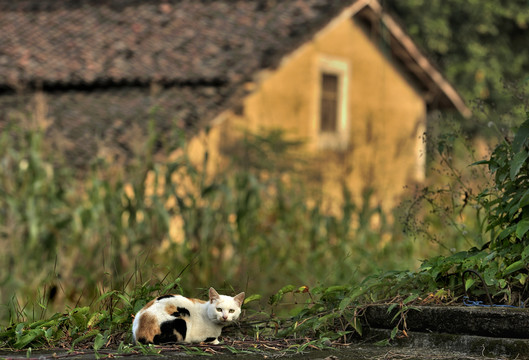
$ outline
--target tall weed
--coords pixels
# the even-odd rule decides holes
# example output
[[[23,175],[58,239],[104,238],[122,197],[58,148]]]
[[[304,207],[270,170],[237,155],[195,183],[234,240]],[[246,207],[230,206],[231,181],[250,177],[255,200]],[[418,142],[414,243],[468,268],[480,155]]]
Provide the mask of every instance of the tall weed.
[[[4,321],[40,316],[48,307],[55,309],[93,303],[100,295],[113,290],[131,288],[148,280],[155,284],[166,276],[174,280],[181,274],[181,286],[189,295],[208,285],[231,286],[266,295],[272,294],[286,282],[307,284],[353,282],[368,274],[388,268],[413,266],[415,244],[404,237],[377,207],[370,207],[369,192],[365,192],[362,204],[353,203],[351,194],[344,188],[344,200],[340,215],[328,214],[317,195],[309,198],[306,185],[300,178],[273,171],[266,167],[234,166],[212,177],[203,170],[208,164],[194,164],[181,149],[185,147],[182,135],[176,131],[174,138],[182,140],[176,146],[163,149],[169,155],[157,160],[152,154],[156,136],[153,129],[145,144],[144,157],[135,159],[126,166],[117,166],[102,158],[94,162],[91,169],[80,175],[62,161],[60,155],[49,144],[45,129],[37,126],[19,126],[12,122],[0,139],[0,173],[1,245],[3,249],[0,259],[3,268],[1,301],[4,305],[0,318]],[[271,134],[275,142],[281,141],[277,134]]]
[[[28,116],[8,124],[0,139],[0,244],[6,250],[0,254],[0,263],[7,271],[0,276],[2,286],[0,316],[1,321],[37,318],[49,310],[61,311],[66,306],[90,305],[103,294],[116,290],[126,292],[139,286],[180,278],[181,291],[194,296],[199,289],[211,286],[239,289],[269,297],[286,283],[304,284],[309,286],[358,283],[367,276],[385,270],[418,268],[420,259],[436,253],[445,245],[447,252],[465,246],[464,227],[474,223],[473,209],[466,208],[458,194],[462,188],[457,182],[446,182],[450,187],[436,192],[426,189],[418,198],[389,214],[373,203],[368,188],[359,199],[344,186],[340,211],[332,213],[327,210],[322,194],[315,190],[301,173],[289,169],[301,170],[304,164],[297,147],[302,143],[286,139],[277,131],[245,136],[230,166],[213,176],[207,172],[209,157],[206,151],[200,164],[188,158],[184,134],[176,127],[168,134],[158,134],[152,126],[146,138],[137,140],[144,148],[127,164],[113,164],[113,159],[100,154],[89,169],[80,173],[64,162],[44,127]],[[431,195],[440,197],[464,212],[446,211]],[[416,234],[426,228],[423,233],[437,236],[431,244],[416,240]],[[424,201],[432,206],[431,213],[424,212]],[[409,225],[411,220],[421,222],[404,228],[401,224]],[[456,224],[457,234],[446,223]]]

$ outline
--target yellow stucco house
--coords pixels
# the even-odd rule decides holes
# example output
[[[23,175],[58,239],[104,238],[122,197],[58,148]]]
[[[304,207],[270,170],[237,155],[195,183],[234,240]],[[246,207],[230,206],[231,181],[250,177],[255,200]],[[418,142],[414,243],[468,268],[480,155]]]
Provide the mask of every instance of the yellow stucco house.
[[[248,92],[242,99],[240,105],[223,112],[213,120],[213,128],[206,143],[198,137],[191,153],[201,154],[200,144],[207,143],[214,155],[225,141],[234,141],[242,128],[255,133],[268,129],[278,128],[294,138],[305,140],[305,149],[320,170],[324,194],[333,202],[341,198],[342,184],[346,184],[357,199],[366,188],[374,191],[373,200],[387,209],[395,205],[406,186],[423,182],[425,178],[426,145],[425,135],[428,112],[433,109],[453,109],[464,118],[471,114],[456,91],[433,66],[390,15],[385,13],[376,0],[355,0],[299,47],[284,55],[276,68],[259,70],[245,86]]]
[[[147,119],[154,120],[161,134],[175,124],[195,135],[207,125],[211,126],[207,141],[199,133],[190,144],[190,153],[200,157],[206,145],[210,150],[212,171],[218,171],[222,163],[221,149],[227,142],[234,141],[244,129],[254,132],[280,127],[289,136],[306,141],[304,149],[320,172],[324,192],[331,198],[338,198],[344,183],[357,195],[367,188],[375,189],[375,202],[391,207],[407,184],[423,181],[425,174],[425,144],[423,138],[429,111],[446,108],[468,117],[470,112],[459,95],[376,0],[218,0],[214,1],[170,0],[103,2],[82,1],[72,2],[28,0],[0,4],[0,23],[5,24],[0,36],[0,124],[10,116],[10,111],[38,93],[44,94],[47,102],[46,115],[51,122],[49,131],[61,131],[69,141],[66,153],[71,163],[81,167],[105,148],[116,158],[135,155],[134,135],[147,127]]]

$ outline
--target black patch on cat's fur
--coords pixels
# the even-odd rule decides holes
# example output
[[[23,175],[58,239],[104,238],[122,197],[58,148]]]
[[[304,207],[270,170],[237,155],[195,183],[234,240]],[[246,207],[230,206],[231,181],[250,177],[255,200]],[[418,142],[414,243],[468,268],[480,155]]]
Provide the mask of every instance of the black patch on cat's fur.
[[[172,313],[171,316],[175,317],[180,318],[184,316],[190,316],[190,312],[185,308],[181,307],[177,307],[177,311]]]
[[[177,309],[178,313],[182,316],[190,316],[190,313],[188,309],[181,307],[177,307]]]
[[[163,322],[160,327],[161,334],[155,335],[153,339],[153,343],[156,344],[171,343],[178,342],[177,336],[175,332],[179,333],[184,340],[186,336],[187,328],[186,321],[182,319],[178,318],[178,319]]]
[[[209,343],[209,342],[213,342],[218,338],[213,337],[209,337],[205,339],[204,342]]]
[[[174,297],[174,295],[165,295],[158,297],[156,300],[158,301],[163,299],[170,298]]]

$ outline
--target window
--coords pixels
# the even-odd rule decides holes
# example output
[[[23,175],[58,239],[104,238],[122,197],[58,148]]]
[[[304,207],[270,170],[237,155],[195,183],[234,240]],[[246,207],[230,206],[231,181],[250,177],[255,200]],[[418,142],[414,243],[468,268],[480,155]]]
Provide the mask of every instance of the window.
[[[321,93],[320,116],[320,132],[329,132],[333,133],[337,131],[339,96],[339,91],[338,87],[339,79],[336,74],[322,73],[321,76]]]
[[[316,113],[315,127],[314,127],[317,139],[318,148],[323,149],[344,150],[348,147],[349,133],[348,92],[349,70],[347,62],[343,60],[322,56],[319,60],[317,69],[318,73],[317,93],[318,95],[316,103],[318,107]]]

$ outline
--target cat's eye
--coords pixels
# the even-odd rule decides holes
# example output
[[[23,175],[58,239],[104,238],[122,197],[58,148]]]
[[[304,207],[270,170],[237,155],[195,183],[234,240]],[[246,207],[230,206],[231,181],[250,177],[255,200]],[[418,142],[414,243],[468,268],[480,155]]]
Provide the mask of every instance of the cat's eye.
[[[229,313],[233,313],[236,311],[234,309],[230,309],[229,312]]]
[[[217,313],[218,312],[222,312],[222,308],[216,308]]]

